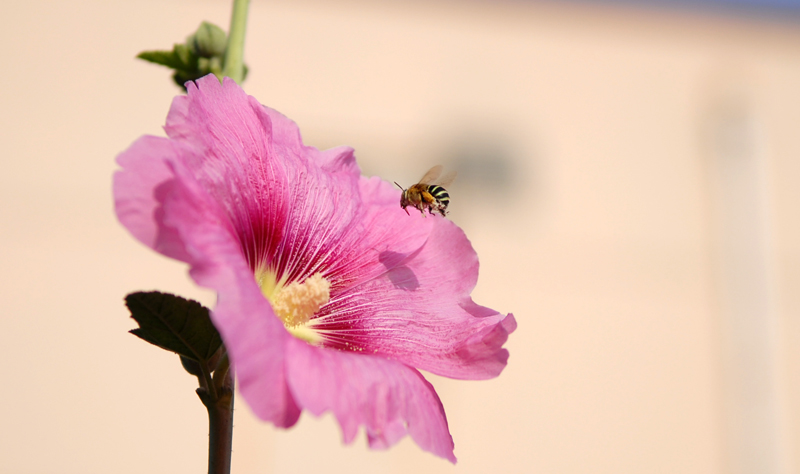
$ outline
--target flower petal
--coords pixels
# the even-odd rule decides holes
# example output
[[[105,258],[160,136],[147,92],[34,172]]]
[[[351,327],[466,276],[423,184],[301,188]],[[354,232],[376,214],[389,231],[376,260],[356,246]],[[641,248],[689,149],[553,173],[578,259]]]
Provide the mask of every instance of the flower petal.
[[[456,463],[456,459],[453,453],[454,444],[450,435],[443,407],[433,388],[418,371],[400,363],[369,355],[330,350],[313,346],[293,338],[288,343],[287,361],[289,382],[292,392],[299,403],[317,416],[329,410],[333,412],[342,427],[344,440],[347,444],[354,439],[360,426],[364,426],[372,448],[385,448],[397,443],[407,432],[422,449]]]
[[[117,161],[124,169],[115,173],[113,186],[114,190],[115,211],[121,223],[141,242],[170,257],[185,261],[190,261],[182,242],[172,229],[165,228],[161,223],[163,211],[160,207],[160,201],[165,188],[174,177],[167,161],[174,156],[174,150],[171,142],[165,138],[150,136],[143,136],[124,152],[120,154]]]

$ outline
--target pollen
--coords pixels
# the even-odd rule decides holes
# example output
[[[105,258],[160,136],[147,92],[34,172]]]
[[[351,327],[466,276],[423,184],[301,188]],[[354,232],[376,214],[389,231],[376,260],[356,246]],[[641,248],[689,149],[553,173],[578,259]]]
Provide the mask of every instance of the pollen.
[[[274,311],[283,321],[287,328],[294,328],[306,324],[320,308],[330,300],[330,282],[324,278],[320,273],[316,273],[301,283],[294,282],[278,290],[271,300]]]

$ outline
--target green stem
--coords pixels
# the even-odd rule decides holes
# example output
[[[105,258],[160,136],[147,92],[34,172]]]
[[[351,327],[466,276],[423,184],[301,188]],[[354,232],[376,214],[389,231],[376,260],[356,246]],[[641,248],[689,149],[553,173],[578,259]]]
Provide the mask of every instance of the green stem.
[[[243,55],[249,0],[234,0],[233,9],[223,70],[223,75],[231,78],[239,84],[243,81],[244,69]]]

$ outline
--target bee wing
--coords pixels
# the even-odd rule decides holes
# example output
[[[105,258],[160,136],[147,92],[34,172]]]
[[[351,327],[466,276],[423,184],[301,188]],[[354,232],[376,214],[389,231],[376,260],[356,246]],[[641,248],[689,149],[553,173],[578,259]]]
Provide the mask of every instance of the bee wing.
[[[441,173],[442,169],[442,165],[436,165],[426,172],[424,176],[419,180],[418,184],[429,184],[438,178]]]
[[[449,187],[451,183],[452,184],[456,177],[457,173],[455,170],[450,171],[435,183],[445,188]]]

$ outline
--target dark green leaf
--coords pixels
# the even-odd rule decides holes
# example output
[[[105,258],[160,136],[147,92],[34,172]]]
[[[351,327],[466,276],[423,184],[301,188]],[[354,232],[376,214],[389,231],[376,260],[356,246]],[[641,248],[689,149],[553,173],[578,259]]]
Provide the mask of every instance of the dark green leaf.
[[[202,368],[199,362],[188,358],[184,356],[180,356],[180,360],[183,367],[189,374],[194,375],[199,377],[203,376]]]
[[[207,365],[223,343],[220,336],[210,319],[208,309],[195,301],[182,298],[174,295],[157,292],[139,292],[126,295],[126,304],[131,312],[131,317],[136,320],[140,327],[129,332],[148,342],[185,357]]]

